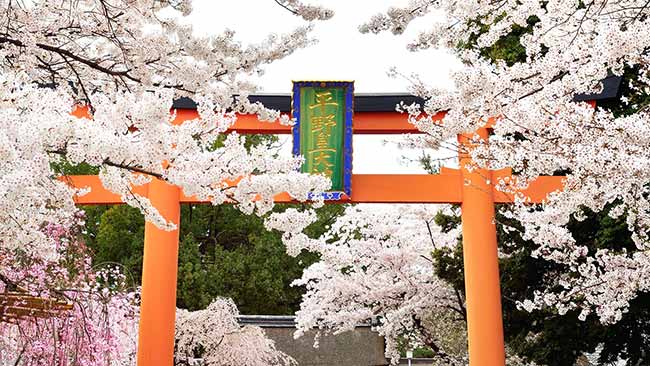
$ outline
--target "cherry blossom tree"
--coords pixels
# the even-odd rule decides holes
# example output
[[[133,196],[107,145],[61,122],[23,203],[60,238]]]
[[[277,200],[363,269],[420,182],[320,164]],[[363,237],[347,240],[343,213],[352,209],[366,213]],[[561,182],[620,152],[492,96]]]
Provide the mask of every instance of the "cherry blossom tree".
[[[453,310],[460,318],[464,312],[464,305],[450,287],[434,275],[432,252],[434,248],[456,245],[458,230],[444,233],[432,222],[437,210],[426,206],[410,207],[406,205],[395,210],[388,207],[370,209],[353,206],[346,209],[345,214],[336,220],[329,232],[318,238],[313,239],[306,237],[298,227],[293,233],[285,232],[284,241],[295,255],[302,248],[321,254],[320,261],[307,268],[302,278],[295,281],[294,285],[306,287],[307,291],[297,314],[298,336],[313,328],[336,333],[354,329],[361,322],[374,322],[376,330],[386,337],[386,355],[394,361],[399,360],[398,342],[401,337],[407,337],[413,346],[425,344],[432,347],[448,360],[453,361],[438,345],[441,339],[440,334],[432,333],[424,325],[430,318],[443,310]],[[286,213],[273,214],[269,227],[282,228]]]
[[[488,143],[477,141],[478,146],[469,152],[478,166],[494,169],[512,167],[519,177],[512,182],[493,182],[505,191],[524,187],[536,177],[560,172],[566,175],[565,190],[550,195],[542,207],[532,209],[520,195],[513,216],[524,224],[526,238],[540,245],[535,255],[566,265],[567,273],[549,280],[549,290],[540,292],[532,300],[521,304],[528,309],[551,306],[562,312],[572,309],[582,310],[582,318],[594,311],[603,322],[617,322],[637,293],[650,291],[649,271],[650,265],[648,230],[650,226],[650,204],[648,192],[650,152],[647,136],[650,117],[648,105],[630,103],[625,113],[576,101],[575,96],[599,93],[603,87],[602,80],[609,75],[626,75],[626,86],[636,95],[648,95],[650,82],[650,9],[646,1],[522,1],[468,2],[414,0],[406,7],[390,9],[373,17],[360,27],[360,31],[375,33],[389,30],[400,35],[415,18],[426,17],[431,25],[407,46],[414,51],[432,48],[452,48],[465,67],[454,73],[455,88],[451,91],[430,87],[413,75],[412,91],[426,100],[422,105],[401,106],[414,124],[427,134],[412,143],[434,148],[460,133],[471,133],[491,121],[492,134]],[[612,218],[625,216],[637,249],[633,252],[604,249],[594,250],[578,244],[566,226],[571,218],[581,219],[583,210],[607,211]],[[485,55],[508,37],[516,37],[518,44],[525,52],[525,62],[495,61]],[[434,124],[430,116],[442,110],[448,111],[442,124]]]
[[[321,334],[335,334],[352,330],[359,324],[371,324],[375,330],[385,337],[386,355],[394,365],[400,358],[399,350],[423,346],[433,350],[436,365],[464,365],[468,364],[465,302],[463,293],[435,274],[443,264],[435,253],[443,251],[453,256],[460,237],[460,226],[445,224],[443,215],[458,216],[457,208],[435,205],[359,205],[349,207],[332,225],[328,232],[317,238],[309,238],[298,227],[292,232],[286,230],[285,219],[293,218],[295,214],[274,213],[268,226],[283,229],[285,242],[294,254],[304,249],[320,254],[320,260],[306,269],[301,279],[294,281],[293,285],[306,287],[306,293],[296,316],[298,337],[313,329],[317,330],[315,345]],[[513,355],[508,355],[508,365],[532,365]],[[304,224],[310,220],[305,216]]]
[[[7,300],[7,295],[18,295],[18,301],[9,303],[12,308],[0,308],[0,365],[67,365],[72,364],[95,365],[132,365],[135,361],[136,339],[138,319],[137,291],[129,288],[127,279],[116,267],[93,268],[86,247],[79,240],[75,227],[67,228],[60,225],[48,225],[43,231],[56,243],[57,261],[46,261],[25,251],[15,250],[0,250],[0,301]],[[49,305],[38,306],[52,301],[71,304],[71,309],[53,308]]]
[[[248,96],[257,89],[248,77],[263,72],[263,66],[311,44],[310,25],[301,26],[286,35],[270,35],[259,44],[244,45],[236,40],[234,31],[227,30],[216,36],[198,37],[181,19],[191,12],[191,0],[157,0],[7,1],[0,1],[0,106],[0,248],[2,292],[19,287],[31,295],[68,300],[75,305],[70,312],[42,319],[24,319],[15,324],[1,323],[2,347],[10,354],[3,362],[31,364],[133,364],[135,325],[138,321],[134,293],[119,288],[120,279],[116,272],[91,271],[86,253],[77,255],[78,266],[67,266],[67,250],[83,244],[50,231],[57,226],[73,234],[83,222],[83,216],[75,206],[72,195],[85,193],[71,189],[56,170],[57,163],[84,164],[99,168],[99,177],[106,188],[120,195],[125,202],[142,210],[146,218],[161,228],[172,229],[178,224],[164,220],[147,198],[135,194],[130,188],[157,178],[181,187],[185,193],[218,204],[229,201],[246,213],[264,214],[273,207],[272,196],[285,190],[298,200],[306,201],[310,193],[324,191],[330,184],[327,178],[297,173],[301,158],[275,156],[263,145],[247,149],[238,134],[225,134],[239,113],[255,114],[262,120],[291,124],[290,120],[258,103],[249,103]],[[232,359],[233,351],[258,342],[260,353],[249,365],[282,358],[257,329],[247,329],[224,337],[234,345],[224,344],[218,350],[206,349],[207,360]],[[322,20],[333,16],[330,10],[293,0],[277,2],[305,20]],[[199,118],[176,125],[170,109],[178,97],[191,97],[197,104]],[[232,326],[235,309],[220,302],[204,313]],[[186,324],[192,316],[181,312],[181,323]],[[180,337],[181,350],[193,347]],[[239,181],[232,187],[225,181]]]
[[[177,310],[175,365],[190,365],[197,360],[203,365],[209,366],[216,365],[236,365],[257,366],[280,365],[298,365],[291,357],[276,349],[273,341],[265,337],[263,328],[248,325],[240,326],[237,319],[239,313],[236,306],[232,300],[220,298],[212,302],[206,309],[191,312],[181,309]]]
[[[0,306],[0,365],[99,365],[129,366],[136,363],[139,290],[131,288],[129,283],[135,282],[116,267],[106,264],[99,268],[93,267],[87,248],[80,242],[76,227],[66,228],[59,225],[50,225],[44,230],[57,244],[57,262],[47,262],[38,257],[29,257],[27,252],[0,252],[0,303],[9,294],[22,294],[26,297],[13,304],[14,311]],[[177,309],[176,342],[176,365],[187,365],[199,360],[202,365],[227,365],[238,364],[251,366],[290,365],[295,363],[289,356],[277,350],[272,340],[268,339],[261,328],[252,326],[240,326],[237,319],[238,311],[231,299],[217,299],[204,310],[192,312]],[[71,303],[71,309],[53,309],[49,307],[34,307],[34,299]]]
[[[0,203],[0,248],[25,248],[46,258],[56,255],[53,241],[39,229],[48,224],[72,225],[76,220],[72,189],[59,179],[51,164],[63,159],[72,164],[84,163],[100,168],[100,177],[105,187],[121,195],[125,202],[141,209],[148,219],[163,228],[172,228],[176,223],[165,222],[146,198],[133,193],[130,187],[157,178],[179,186],[188,194],[219,204],[228,201],[236,203],[243,211],[261,214],[272,208],[272,196],[285,190],[299,200],[306,200],[309,192],[326,190],[330,184],[325,178],[297,173],[301,158],[272,156],[263,145],[247,150],[238,134],[223,134],[235,121],[237,113],[255,113],[263,120],[292,123],[277,112],[248,101],[247,96],[257,88],[247,80],[249,76],[263,71],[263,66],[312,43],[309,24],[283,36],[271,35],[260,44],[245,46],[235,40],[235,33],[228,30],[217,36],[198,37],[180,19],[191,11],[191,1],[84,0],[86,1],[40,2],[2,1],[0,45],[0,99],[2,103],[0,122],[0,189],[3,199]],[[197,102],[200,118],[176,126],[170,110],[174,99],[189,95]],[[309,19],[325,19],[328,11],[292,1],[283,3],[294,12]],[[88,113],[80,118],[70,115],[75,105],[87,108]],[[239,183],[231,188],[224,181],[240,179]]]

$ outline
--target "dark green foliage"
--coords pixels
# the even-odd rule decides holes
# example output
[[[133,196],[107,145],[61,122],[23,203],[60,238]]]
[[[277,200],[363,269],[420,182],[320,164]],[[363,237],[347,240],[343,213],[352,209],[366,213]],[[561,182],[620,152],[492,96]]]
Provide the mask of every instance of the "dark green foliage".
[[[178,306],[193,310],[205,307],[216,296],[233,297],[242,313],[289,314],[297,310],[302,293],[300,288],[291,287],[290,283],[301,276],[302,270],[318,258],[312,254],[304,253],[295,258],[288,256],[285,252],[279,233],[266,231],[260,218],[243,214],[230,206],[213,207],[205,205],[183,207],[181,234],[182,238],[179,261]],[[323,224],[340,213],[340,208],[329,206],[320,210],[324,221],[313,225],[310,229],[321,234],[324,230]]]
[[[418,162],[428,174],[438,174],[442,165],[441,161],[433,158],[430,153],[423,151],[422,154],[418,160]]]
[[[76,165],[71,164],[65,159],[61,159],[61,161],[52,163],[51,164],[53,171],[59,174],[64,175],[95,175],[99,173],[99,168],[83,163]]]
[[[609,207],[600,212],[594,212],[585,208],[583,211],[586,215],[585,219],[581,221],[571,219],[568,226],[577,242],[587,244],[590,250],[591,255],[598,249],[607,249],[619,252],[623,250],[634,252],[637,248],[632,240],[624,217],[615,219],[608,215]]]
[[[94,228],[87,226],[86,243],[94,252],[93,259],[94,265],[110,263],[119,264],[126,273],[131,276],[134,283],[140,284],[142,272],[144,226],[144,219],[139,210],[125,205],[117,205],[109,208],[100,215],[98,227]],[[96,213],[90,210],[92,216]],[[97,234],[91,234],[95,229]],[[88,222],[89,226],[95,222]],[[93,239],[92,235],[96,235]]]
[[[650,338],[648,334],[650,331],[650,293],[643,293],[630,302],[630,309],[618,323],[613,327],[607,327],[604,331],[601,337],[604,347],[601,353],[601,362],[613,362],[619,357],[627,360],[627,365],[645,365],[650,364]]]
[[[262,219],[253,215],[246,215],[229,205],[216,206],[207,205],[184,205],[181,210],[180,240],[178,272],[177,306],[191,310],[203,309],[215,298],[221,296],[233,298],[242,313],[253,314],[293,314],[299,307],[303,289],[290,286],[291,282],[301,276],[303,269],[319,258],[313,253],[303,253],[294,258],[287,255],[279,233],[266,231]],[[88,246],[93,252],[94,265],[119,264],[129,277],[133,285],[139,285],[141,280],[144,236],[144,219],[139,210],[125,205],[115,206],[83,206],[86,213],[84,238]],[[319,221],[307,228],[307,234],[314,236],[321,235],[344,209],[342,205],[330,205],[317,210]],[[85,164],[71,165],[65,159],[53,165],[55,172],[62,175],[97,174],[98,169]],[[246,137],[245,146],[249,148],[262,143],[275,143],[278,137],[267,135],[252,135]],[[221,146],[225,135],[214,143],[213,149]]]
[[[503,60],[509,66],[519,62],[525,62],[526,58],[526,51],[520,42],[520,37],[525,34],[532,32],[532,27],[537,20],[529,19],[527,28],[515,25],[512,29],[510,33],[501,38],[492,46],[481,49],[481,55],[486,58],[494,61],[497,60]]]
[[[532,33],[533,27],[540,19],[532,17],[527,20],[527,27],[522,27],[516,24],[512,27],[511,31],[502,37],[490,47],[481,48],[480,51],[481,56],[493,62],[504,61],[507,65],[511,66],[517,63],[526,61],[526,49],[520,44],[520,37],[525,34]],[[469,43],[457,45],[459,49],[477,49],[477,38],[489,30],[490,25],[484,23],[481,19],[477,19],[473,22],[478,26],[478,33],[472,34],[469,39]]]
[[[578,320],[578,312],[572,311],[562,315],[550,310],[528,312],[517,309],[516,302],[532,298],[535,291],[546,289],[545,279],[565,270],[561,265],[530,256],[535,247],[533,243],[522,239],[518,230],[506,231],[504,227],[521,227],[516,221],[497,215],[498,248],[509,256],[500,260],[501,287],[505,337],[509,348],[522,357],[542,365],[560,366],[573,365],[581,354],[595,351],[598,345],[605,344],[601,354],[601,362],[610,362],[618,358],[627,359],[629,365],[645,364],[649,361],[650,339],[650,294],[643,293],[631,303],[629,312],[625,313],[622,320],[613,325],[603,325],[593,313],[584,321]],[[635,250],[623,218],[613,219],[607,215],[607,210],[597,213],[585,210],[586,219],[582,221],[571,220],[569,226],[578,243],[589,247],[591,253],[600,248]],[[460,243],[454,250],[446,249],[434,251],[436,274],[464,294],[462,247]],[[436,220],[446,225],[457,222],[457,217],[441,217]]]
[[[317,255],[305,252],[295,258],[287,255],[279,233],[267,231],[263,225],[263,220],[256,216],[243,214],[232,206],[184,205],[181,211],[181,221],[177,297],[177,306],[191,310],[205,308],[216,296],[232,297],[243,314],[291,314],[298,309],[303,289],[289,286],[292,281],[300,277],[304,268],[317,260]],[[123,205],[107,208],[91,208],[87,213],[86,242],[95,253],[94,258],[96,264],[110,262],[118,263],[131,273],[136,284],[140,283],[142,263],[144,223],[141,213],[136,209]],[[343,210],[343,206],[331,205],[318,210],[320,220],[306,230],[312,235],[320,235]]]
[[[464,294],[463,254],[462,245],[458,244],[454,249],[445,248],[434,251],[432,255],[434,262],[434,266],[436,275],[443,279],[457,289],[463,289]]]

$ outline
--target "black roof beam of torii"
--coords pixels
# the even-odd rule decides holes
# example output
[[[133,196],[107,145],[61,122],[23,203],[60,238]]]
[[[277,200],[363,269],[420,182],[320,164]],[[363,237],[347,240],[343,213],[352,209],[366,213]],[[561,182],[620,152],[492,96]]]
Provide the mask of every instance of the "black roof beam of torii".
[[[424,99],[416,96],[404,93],[370,93],[368,94],[360,93],[354,95],[354,112],[394,112],[397,104],[403,102],[408,105],[415,103],[423,104]],[[603,90],[597,94],[579,94],[574,97],[574,101],[611,101],[620,98],[622,77],[613,75],[603,79]],[[250,95],[248,99],[252,102],[261,102],[265,107],[287,113],[291,110],[291,94],[261,94],[259,95]],[[174,101],[173,109],[196,109],[196,104],[191,98],[183,97]]]

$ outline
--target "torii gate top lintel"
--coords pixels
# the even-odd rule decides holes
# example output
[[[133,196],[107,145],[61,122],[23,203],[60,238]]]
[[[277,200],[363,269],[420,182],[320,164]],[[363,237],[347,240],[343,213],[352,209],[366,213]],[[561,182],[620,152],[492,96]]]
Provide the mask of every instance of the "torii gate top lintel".
[[[463,201],[461,185],[465,183],[459,170],[442,167],[440,174],[352,174],[353,193],[349,199],[338,201],[327,201],[327,203],[452,203],[459,204]],[[423,133],[408,121],[407,115],[395,111],[387,109],[387,104],[397,101],[403,95],[368,95],[363,97],[366,101],[360,106],[355,106],[353,129],[354,134],[378,135],[416,133]],[[123,203],[118,195],[105,189],[97,176],[69,176],[64,178],[73,186],[80,188],[90,188],[90,192],[82,196],[76,197],[76,202],[82,205],[105,204],[119,204]],[[229,132],[234,131],[241,134],[292,134],[292,127],[279,124],[259,121],[255,115],[238,115],[237,120]],[[542,203],[548,193],[562,189],[563,177],[545,176],[538,179],[530,184],[529,188],[520,193],[529,198],[531,203]],[[194,109],[183,108],[174,110],[176,114],[175,124],[198,118],[198,112]],[[514,201],[513,195],[499,191],[494,184],[492,188],[495,203],[509,203]],[[489,172],[493,182],[511,175],[510,169]],[[190,196],[186,196],[181,193],[180,203],[207,203]],[[294,202],[288,194],[280,194],[274,199],[279,203]],[[132,187],[140,195],[147,197],[148,185]],[[441,122],[446,113],[438,113],[433,119]],[[187,108],[189,102],[177,103]],[[402,97],[414,99],[412,96],[405,95]],[[265,96],[270,99],[276,96]]]

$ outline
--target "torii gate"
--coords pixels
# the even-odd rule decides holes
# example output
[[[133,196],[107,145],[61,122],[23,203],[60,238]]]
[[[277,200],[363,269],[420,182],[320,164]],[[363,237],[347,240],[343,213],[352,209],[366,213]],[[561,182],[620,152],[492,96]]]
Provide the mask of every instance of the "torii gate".
[[[505,360],[496,229],[494,221],[495,203],[511,203],[514,196],[498,191],[492,183],[511,175],[509,170],[491,171],[483,169],[466,170],[471,160],[466,154],[459,154],[460,169],[442,169],[440,174],[428,175],[352,174],[353,191],[349,200],[327,203],[448,203],[461,204],[469,354],[471,366],[504,366]],[[180,203],[206,203],[184,195],[180,189],[154,177],[150,183],[133,188],[137,193],[149,198],[153,204],[166,219],[177,224],[175,231],[165,231],[146,221],[145,228],[141,307],[138,349],[138,366],[173,365]],[[354,101],[353,134],[387,134],[420,133],[407,119],[406,115],[394,111],[394,106],[401,100],[414,99],[406,95],[356,95]],[[121,197],[103,188],[98,176],[69,176],[63,178],[76,188],[91,188],[90,193],[75,198],[77,205],[107,204],[122,204]],[[253,115],[240,115],[231,130],[243,134],[291,134],[291,127],[259,121]],[[563,177],[544,176],[531,183],[528,189],[522,192],[533,203],[542,203],[548,193],[563,189]],[[174,105],[177,114],[175,123],[197,118],[198,114],[192,102],[182,100]],[[289,96],[258,96],[253,98],[285,113],[289,110]],[[457,136],[459,143],[467,147],[473,134]],[[275,197],[275,202],[293,202],[288,194],[281,194]],[[488,139],[488,129],[482,128],[475,133],[482,139]],[[441,121],[445,114],[440,113],[433,118]]]

